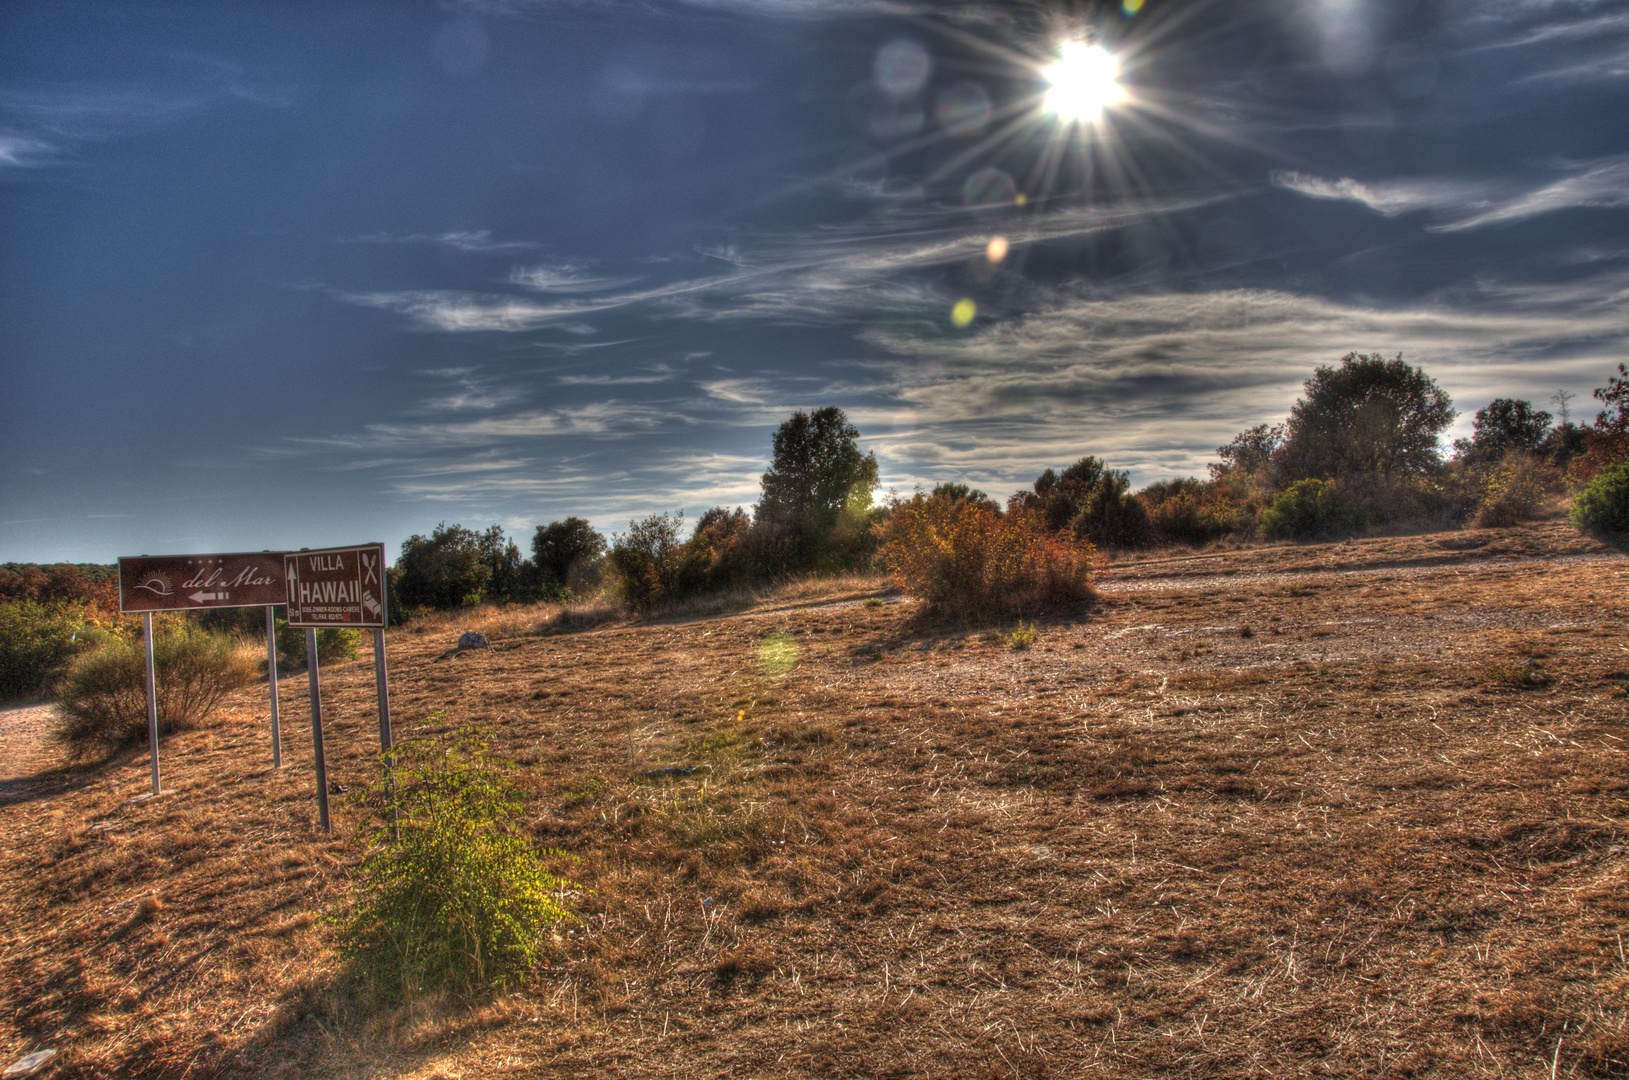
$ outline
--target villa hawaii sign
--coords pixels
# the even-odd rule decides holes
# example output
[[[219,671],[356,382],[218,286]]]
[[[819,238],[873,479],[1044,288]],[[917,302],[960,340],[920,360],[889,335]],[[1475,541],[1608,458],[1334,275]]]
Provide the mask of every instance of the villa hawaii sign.
[[[383,629],[386,625],[384,544],[370,544],[353,547],[288,552],[284,556],[284,575],[289,626],[310,628],[338,627]]]

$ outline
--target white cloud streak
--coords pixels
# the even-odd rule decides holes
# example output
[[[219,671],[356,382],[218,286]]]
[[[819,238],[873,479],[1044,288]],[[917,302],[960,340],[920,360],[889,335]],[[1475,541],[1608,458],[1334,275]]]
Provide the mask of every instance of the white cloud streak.
[[[1629,158],[1621,158],[1591,165],[1574,176],[1567,177],[1502,203],[1484,213],[1438,227],[1438,231],[1451,231],[1520,220],[1559,210],[1583,207],[1603,208],[1629,206]]]
[[[0,167],[32,167],[50,163],[56,156],[56,148],[50,143],[39,139],[8,133],[0,133]]]
[[[748,255],[732,249],[728,257],[732,272],[627,292],[610,292],[578,299],[535,300],[530,297],[435,290],[380,291],[342,295],[347,302],[393,311],[406,317],[420,330],[448,332],[524,332],[562,324],[594,313],[645,304],[652,315],[715,322],[762,320],[786,325],[829,326],[835,321],[870,318],[880,305],[901,312],[938,308],[940,297],[908,274],[979,258],[995,233],[1005,235],[1011,247],[1101,233],[1223,200],[1228,194],[1194,199],[1131,200],[1114,207],[1079,207],[969,230],[963,213],[940,212],[920,224],[878,231],[874,223],[765,239],[759,250]],[[614,288],[627,282],[586,275],[578,265],[518,268],[510,280],[542,292],[569,294]]]
[[[1522,220],[1564,209],[1587,207],[1616,207],[1629,205],[1629,157],[1616,157],[1572,167],[1571,175],[1521,191],[1512,183],[1499,184],[1443,178],[1362,182],[1348,177],[1330,180],[1293,171],[1274,172],[1270,177],[1274,185],[1318,199],[1355,201],[1389,217],[1422,210],[1454,219],[1426,227],[1433,232],[1450,232]]]
[[[494,239],[490,231],[485,229],[472,231],[450,231],[439,233],[422,233],[398,235],[384,232],[341,238],[340,242],[382,245],[407,244],[434,244],[465,252],[479,253],[523,251],[538,248],[538,243],[527,241],[502,241]]]

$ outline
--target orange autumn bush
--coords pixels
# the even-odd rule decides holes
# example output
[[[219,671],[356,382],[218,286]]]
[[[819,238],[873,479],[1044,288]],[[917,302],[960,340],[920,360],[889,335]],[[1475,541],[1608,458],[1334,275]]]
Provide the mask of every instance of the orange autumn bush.
[[[1038,513],[1018,507],[1003,515],[989,503],[950,496],[916,494],[912,499],[896,503],[878,529],[881,546],[878,557],[902,589],[936,609],[968,613],[1021,613],[1090,596],[1096,548],[1067,531],[1051,531]]]

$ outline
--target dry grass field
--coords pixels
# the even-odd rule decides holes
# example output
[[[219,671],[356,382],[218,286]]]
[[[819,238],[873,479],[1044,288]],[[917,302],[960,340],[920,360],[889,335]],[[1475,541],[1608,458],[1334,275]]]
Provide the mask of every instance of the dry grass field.
[[[536,841],[577,855],[576,922],[526,985],[471,1005],[426,999],[395,1009],[369,1003],[348,984],[327,943],[360,851],[357,807],[336,795],[333,836],[317,834],[303,674],[283,681],[285,768],[272,771],[264,683],[239,693],[224,715],[163,745],[166,797],[144,802],[146,755],[76,765],[8,715],[0,771],[0,1054],[59,1048],[51,1076],[286,1077],[1599,1077],[1629,1072],[1629,560],[1560,524],[1148,558],[1109,567],[1095,603],[1035,622],[1034,644],[1016,649],[1003,627],[936,623],[874,584],[847,582],[761,598],[742,611],[540,634],[536,616],[488,617],[495,648],[442,660],[463,623],[392,630],[389,659],[398,739],[480,724],[518,771]],[[323,673],[330,778],[354,792],[377,770],[371,660]]]

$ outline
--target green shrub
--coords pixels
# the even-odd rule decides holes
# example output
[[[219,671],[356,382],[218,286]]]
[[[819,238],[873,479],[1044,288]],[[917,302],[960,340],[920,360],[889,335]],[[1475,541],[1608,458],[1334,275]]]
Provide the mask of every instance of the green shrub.
[[[63,720],[59,735],[77,751],[115,750],[147,739],[146,657],[142,640],[97,633],[91,649],[77,657],[60,688],[58,704]],[[202,721],[224,696],[255,678],[255,663],[240,652],[236,638],[212,634],[180,619],[155,624],[154,652],[156,693],[160,734],[193,727]]]
[[[84,627],[82,621],[61,607],[26,600],[0,603],[0,700],[48,694],[78,649],[77,637]]]
[[[1333,482],[1316,479],[1303,479],[1296,482],[1277,496],[1260,517],[1261,534],[1269,539],[1286,538],[1303,538],[1324,535],[1350,528],[1354,523],[1353,516]]]
[[[1575,498],[1570,517],[1573,524],[1579,528],[1594,532],[1620,536],[1629,535],[1629,462],[1624,462],[1601,471]]]
[[[354,660],[358,658],[361,633],[357,630],[338,627],[325,627],[317,630],[317,645],[319,666],[345,660]],[[305,668],[307,662],[305,629],[288,626],[286,621],[280,619],[275,622],[279,673]]]
[[[537,852],[519,829],[522,806],[501,774],[510,765],[490,754],[480,732],[463,728],[446,745],[428,737],[396,746],[396,801],[400,813],[398,842],[392,844],[388,789],[383,779],[369,788],[369,802],[384,809],[370,828],[373,847],[358,870],[349,910],[338,920],[340,952],[387,998],[439,991],[465,993],[519,976],[534,963],[551,927],[573,918],[559,894],[575,884],[546,871],[539,856],[560,856],[552,851]]]
[[[1033,624],[1026,625],[1021,621],[1017,628],[1009,634],[1003,635],[1002,640],[1008,647],[1016,651],[1026,650],[1035,643],[1038,638],[1038,633]]]

